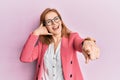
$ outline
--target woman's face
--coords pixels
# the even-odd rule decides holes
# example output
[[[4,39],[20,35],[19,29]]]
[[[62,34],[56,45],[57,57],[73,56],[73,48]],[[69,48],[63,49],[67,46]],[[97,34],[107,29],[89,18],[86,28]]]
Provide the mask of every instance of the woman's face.
[[[60,18],[58,17],[57,13],[50,11],[52,12],[47,13],[45,17],[45,23],[47,28],[49,32],[55,35],[61,34],[62,26],[62,22]]]

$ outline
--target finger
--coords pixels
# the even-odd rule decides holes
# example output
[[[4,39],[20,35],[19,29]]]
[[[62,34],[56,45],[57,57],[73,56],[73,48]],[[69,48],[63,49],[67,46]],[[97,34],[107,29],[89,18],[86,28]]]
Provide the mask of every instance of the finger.
[[[92,61],[96,59],[96,55],[93,53],[91,53],[90,57],[90,61],[91,59]]]
[[[90,51],[90,49],[88,48],[83,48],[83,49],[85,53],[89,53]]]
[[[47,35],[54,35],[52,33],[48,33]]]
[[[45,34],[41,34],[44,35],[54,35],[51,33],[47,33]]]
[[[89,57],[87,57],[85,63],[87,64],[89,61]]]
[[[99,59],[100,55],[100,54],[99,52],[96,58]]]
[[[85,46],[87,47],[85,47],[84,45],[82,49],[85,53],[89,53],[90,51],[90,47]]]
[[[43,23],[41,23],[39,27],[43,27]]]
[[[100,54],[99,50],[100,49],[96,47],[94,52],[95,52],[96,59],[98,59]]]
[[[88,37],[84,39],[86,40],[90,40],[96,42],[96,40],[94,38]]]
[[[43,26],[43,24],[42,22],[40,26]]]
[[[87,64],[89,62],[90,56],[89,57],[88,53],[86,53],[83,51],[82,51],[85,58],[85,63]]]

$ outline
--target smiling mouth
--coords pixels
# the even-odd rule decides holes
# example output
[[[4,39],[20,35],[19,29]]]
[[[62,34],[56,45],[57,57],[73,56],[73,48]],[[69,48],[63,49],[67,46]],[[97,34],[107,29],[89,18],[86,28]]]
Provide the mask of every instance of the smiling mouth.
[[[54,30],[60,29],[59,28],[59,26],[55,27],[51,28]]]

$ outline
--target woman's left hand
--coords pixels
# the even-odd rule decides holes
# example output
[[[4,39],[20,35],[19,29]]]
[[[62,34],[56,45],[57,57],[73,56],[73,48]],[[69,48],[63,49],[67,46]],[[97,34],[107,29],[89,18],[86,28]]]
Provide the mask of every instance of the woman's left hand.
[[[82,52],[86,60],[86,63],[90,62],[88,61],[90,60],[94,60],[99,58],[100,53],[99,49],[96,44],[94,39],[90,38],[85,38],[82,48]]]

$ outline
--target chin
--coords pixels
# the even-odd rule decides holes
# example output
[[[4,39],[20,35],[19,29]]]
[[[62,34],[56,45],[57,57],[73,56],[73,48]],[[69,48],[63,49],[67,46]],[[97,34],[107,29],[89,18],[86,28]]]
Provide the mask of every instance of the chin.
[[[55,35],[57,35],[61,34],[61,31],[57,32],[52,33]]]

